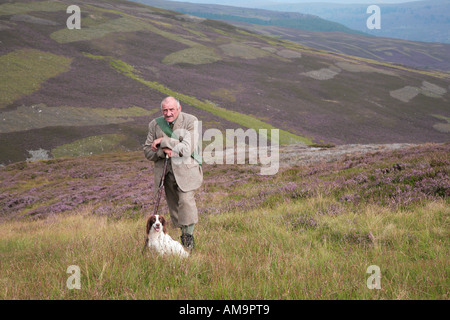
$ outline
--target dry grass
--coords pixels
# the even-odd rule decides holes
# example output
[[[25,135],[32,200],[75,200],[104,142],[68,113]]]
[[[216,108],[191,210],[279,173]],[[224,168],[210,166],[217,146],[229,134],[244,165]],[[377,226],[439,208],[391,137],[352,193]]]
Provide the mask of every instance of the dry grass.
[[[0,299],[299,299],[448,299],[449,204],[448,199],[448,145],[426,145],[419,147],[361,155],[331,162],[283,167],[276,176],[256,176],[257,168],[243,165],[205,166],[205,183],[196,195],[201,218],[195,230],[196,249],[187,260],[155,256],[148,252],[142,255],[146,217],[153,207],[146,190],[150,176],[140,154],[112,154],[87,158],[44,161],[30,164],[21,163],[2,168],[2,221],[0,228]],[[81,273],[81,289],[69,290],[66,285],[69,275],[66,268],[73,265],[79,266]],[[367,268],[374,265],[381,269],[381,289],[369,289]],[[179,241],[180,230],[169,228],[170,236]],[[159,212],[169,217],[163,200]]]
[[[71,215],[64,215],[33,222],[7,222],[0,225],[2,290],[0,296],[4,299],[252,299],[447,299],[448,291],[446,264],[448,260],[448,208],[444,202],[434,202],[412,211],[394,211],[370,205],[361,212],[346,209],[337,216],[319,215],[319,208],[327,208],[333,201],[322,196],[305,201],[282,204],[272,209],[253,210],[246,212],[231,212],[220,215],[203,216],[196,229],[197,249],[185,263],[173,258],[156,257],[149,253],[141,255],[145,219],[131,219],[111,220],[91,214],[92,208],[86,207]],[[369,290],[366,285],[367,277],[366,270],[369,265],[379,265],[382,275],[381,290]],[[65,272],[71,264],[81,268],[81,290],[70,290],[65,286],[69,275]],[[297,223],[299,218],[309,216],[314,222]],[[178,239],[179,230],[169,229],[173,238]],[[365,236],[370,233],[373,238]]]

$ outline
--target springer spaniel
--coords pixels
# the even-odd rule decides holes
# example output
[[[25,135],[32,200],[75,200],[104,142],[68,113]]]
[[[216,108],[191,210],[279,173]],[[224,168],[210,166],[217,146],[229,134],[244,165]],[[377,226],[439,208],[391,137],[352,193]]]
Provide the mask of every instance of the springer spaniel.
[[[166,222],[163,216],[157,215],[151,215],[147,222],[146,231],[148,239],[148,245],[150,249],[156,251],[158,254],[163,255],[167,254],[172,255],[176,255],[184,258],[189,256],[189,254],[180,243],[172,239],[168,233],[167,235]]]

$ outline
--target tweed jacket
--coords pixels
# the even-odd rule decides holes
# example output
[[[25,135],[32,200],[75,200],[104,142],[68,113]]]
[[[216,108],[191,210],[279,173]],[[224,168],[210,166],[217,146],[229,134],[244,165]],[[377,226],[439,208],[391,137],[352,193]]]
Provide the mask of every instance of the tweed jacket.
[[[165,155],[162,148],[170,148],[172,151],[172,157],[170,158],[172,170],[179,188],[184,192],[192,191],[199,188],[203,181],[203,176],[202,167],[191,156],[192,152],[197,149],[198,141],[198,137],[199,133],[197,132],[198,120],[195,116],[186,113],[180,112],[174,124],[173,131],[178,137],[182,137],[182,139],[174,139],[166,135],[154,119],[149,123],[147,139],[144,145],[144,153],[146,158],[155,163],[154,172],[154,181],[156,188],[159,184],[163,170]],[[163,138],[157,151],[151,151],[152,142],[161,137]]]

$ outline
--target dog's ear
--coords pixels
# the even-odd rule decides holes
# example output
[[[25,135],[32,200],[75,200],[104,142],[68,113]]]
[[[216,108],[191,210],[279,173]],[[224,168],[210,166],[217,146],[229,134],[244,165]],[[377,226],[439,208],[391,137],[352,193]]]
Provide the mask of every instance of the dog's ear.
[[[160,221],[163,226],[163,231],[166,235],[167,234],[167,230],[166,225],[167,224],[165,218],[161,216],[160,217],[159,219]]]
[[[149,233],[151,226],[150,222],[150,218],[148,218],[146,225],[146,234],[148,237]]]
[[[147,221],[146,228],[146,234],[148,237],[152,224],[153,226],[154,220],[155,222],[154,216],[155,215],[153,215],[149,217]]]

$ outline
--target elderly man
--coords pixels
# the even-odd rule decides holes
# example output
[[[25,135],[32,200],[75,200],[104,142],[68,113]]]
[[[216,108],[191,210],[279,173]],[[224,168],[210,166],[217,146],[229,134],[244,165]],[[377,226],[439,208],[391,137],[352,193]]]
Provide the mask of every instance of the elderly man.
[[[183,112],[179,101],[173,97],[166,97],[161,104],[161,109],[163,116],[153,120],[149,124],[148,135],[144,147],[144,153],[146,158],[155,163],[154,174],[155,187],[159,184],[163,173],[164,159],[168,156],[168,161],[164,185],[168,205],[172,223],[177,227],[181,228],[181,243],[188,249],[192,250],[195,244],[193,235],[194,227],[198,220],[198,214],[194,196],[196,190],[201,186],[203,179],[201,160],[197,153],[197,136],[196,128],[199,120],[194,116]]]

